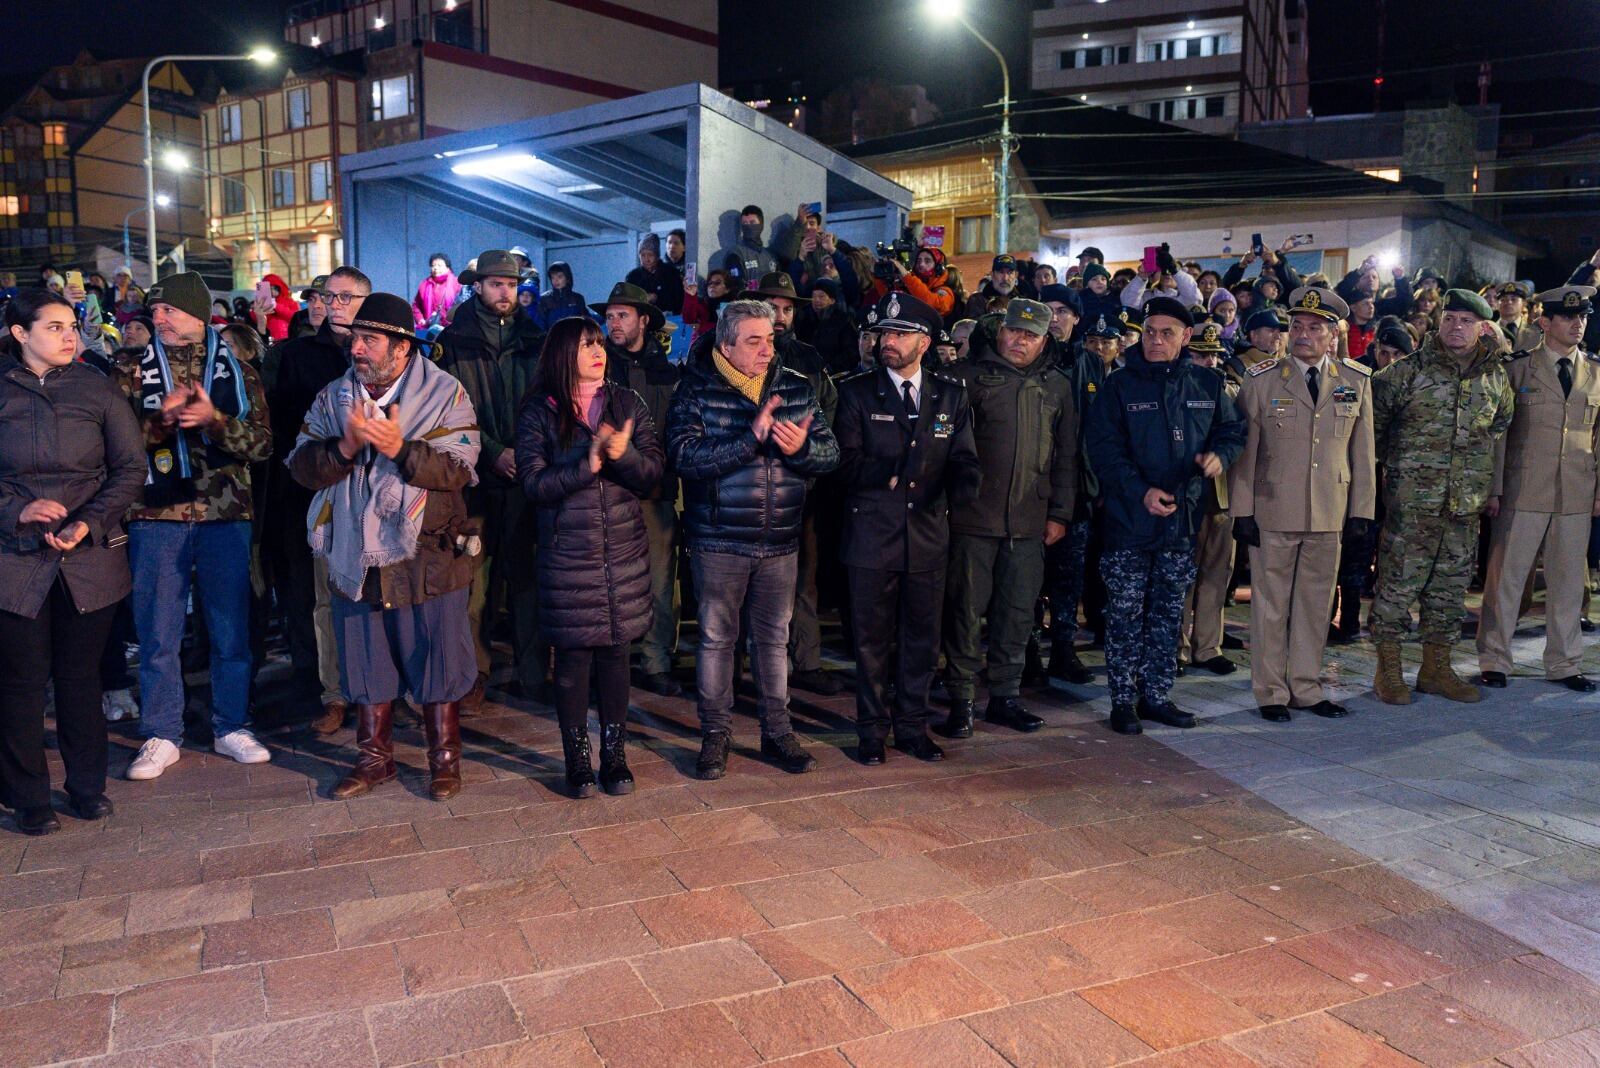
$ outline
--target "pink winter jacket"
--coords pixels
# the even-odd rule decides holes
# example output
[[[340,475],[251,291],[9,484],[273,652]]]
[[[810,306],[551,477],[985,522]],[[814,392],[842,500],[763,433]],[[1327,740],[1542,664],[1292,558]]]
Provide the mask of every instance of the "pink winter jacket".
[[[441,326],[449,322],[450,314],[462,287],[453,272],[447,272],[444,276],[436,278],[430,274],[420,284],[413,302],[413,308],[416,327],[420,331],[426,328],[434,314],[438,314],[438,321]]]

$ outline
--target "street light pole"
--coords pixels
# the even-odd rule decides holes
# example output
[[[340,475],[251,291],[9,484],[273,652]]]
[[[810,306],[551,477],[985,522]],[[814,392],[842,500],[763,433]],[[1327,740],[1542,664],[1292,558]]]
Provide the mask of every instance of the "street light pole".
[[[240,186],[246,197],[252,232],[253,251],[258,255],[260,250],[260,214],[259,203],[249,183],[242,178],[217,172],[197,165],[194,171],[205,177],[214,177],[225,183],[233,182]],[[177,151],[169,151],[166,156],[168,170],[181,171],[188,169],[188,162]]]
[[[132,215],[148,210],[144,206],[130,210],[125,216],[122,225],[123,236],[124,266],[128,268],[131,276],[131,259],[129,225]],[[171,198],[164,194],[158,194],[154,200],[157,207],[168,207],[171,203]],[[154,282],[153,276],[150,282]]]
[[[996,253],[1001,254],[1009,253],[1009,171],[1011,151],[1010,117],[1011,105],[1011,85],[1008,64],[1004,55],[995,45],[976,29],[958,8],[952,12],[954,18],[995,56],[1000,64],[1003,80],[1003,92],[1001,102],[1001,123],[999,160],[995,178],[998,219],[996,230]]]
[[[270,49],[259,48],[242,55],[166,55],[155,57],[146,64],[142,76],[144,164],[146,175],[146,208],[148,212],[148,256],[152,285],[157,276],[158,245],[155,205],[154,160],[150,98],[150,77],[154,69],[161,64],[173,62],[206,62],[247,61],[265,64],[275,60],[275,54]]]

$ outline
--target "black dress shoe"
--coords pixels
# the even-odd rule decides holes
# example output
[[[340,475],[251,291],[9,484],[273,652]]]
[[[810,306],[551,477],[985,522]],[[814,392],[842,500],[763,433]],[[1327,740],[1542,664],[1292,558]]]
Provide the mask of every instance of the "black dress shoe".
[[[945,751],[924,734],[917,733],[903,739],[897,734],[895,739],[894,748],[919,760],[930,762],[944,760]]]
[[[790,774],[802,774],[810,771],[815,767],[816,761],[800,744],[796,735],[792,732],[773,738],[763,736],[761,743],[761,752],[763,756]]]
[[[1178,663],[1175,667],[1174,674],[1175,678],[1180,678],[1186,675],[1186,665],[1182,663]]]
[[[1082,663],[1073,647],[1069,644],[1057,644],[1052,649],[1049,666],[1049,676],[1071,683],[1080,685],[1090,683],[1093,679],[1093,673]]]
[[[1046,725],[1043,719],[1027,711],[1015,697],[991,696],[984,715],[986,722],[1011,728],[1023,732],[1034,732]]]
[[[660,696],[672,698],[684,696],[684,687],[668,672],[650,674],[641,672],[637,680],[637,685],[648,692]]]
[[[844,685],[837,675],[821,669],[811,671],[795,672],[790,677],[790,686],[823,696],[835,696],[843,692]]]
[[[1340,718],[1348,715],[1348,711],[1345,707],[1324,699],[1311,706],[1290,706],[1297,711],[1306,711],[1324,718]]]
[[[933,730],[942,736],[954,739],[970,738],[973,732],[974,704],[973,699],[952,699],[950,706],[950,711],[944,724],[934,726]]]
[[[1267,721],[1274,722],[1289,722],[1292,718],[1289,708],[1285,705],[1279,704],[1261,705],[1259,711],[1262,718]]]
[[[1581,674],[1576,674],[1562,679],[1550,680],[1557,684],[1562,685],[1575,692],[1582,693],[1594,693],[1600,686],[1593,680],[1589,679]]]
[[[1481,675],[1481,681],[1483,685],[1496,688],[1506,688],[1508,684],[1508,679],[1506,674],[1498,671],[1484,671]]]
[[[701,780],[720,780],[725,774],[731,739],[728,732],[719,730],[707,732],[703,738],[696,766],[696,777]]]
[[[1234,673],[1237,669],[1236,665],[1225,656],[1219,655],[1200,662],[1194,665],[1220,676]]]
[[[884,764],[886,757],[885,743],[881,740],[872,741],[862,740],[858,746],[857,754],[859,762],[866,766],[878,766]]]
[[[13,814],[18,830],[24,834],[32,836],[41,836],[60,831],[60,823],[51,807],[47,806],[16,809]]]
[[[1582,632],[1589,633],[1595,631],[1597,624],[1586,616],[1580,618],[1580,627]]]
[[[1221,641],[1221,648],[1225,650],[1244,650],[1245,644],[1241,639],[1229,634],[1224,634]]]
[[[69,797],[68,808],[71,813],[80,820],[91,821],[101,820],[112,815],[114,810],[113,804],[104,794],[89,798]]]
[[[1169,700],[1157,703],[1141,700],[1138,709],[1140,719],[1153,721],[1177,728],[1190,729],[1196,725],[1196,720],[1192,713],[1181,710]]]
[[[1111,728],[1117,733],[1127,735],[1137,735],[1142,733],[1142,728],[1136,708],[1130,705],[1113,705],[1109,721]]]

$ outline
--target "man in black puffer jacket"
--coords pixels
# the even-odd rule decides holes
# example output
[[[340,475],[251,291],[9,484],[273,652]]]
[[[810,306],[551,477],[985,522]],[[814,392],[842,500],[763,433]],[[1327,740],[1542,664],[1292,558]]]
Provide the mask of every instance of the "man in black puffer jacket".
[[[697,668],[699,714],[704,735],[696,774],[706,780],[724,775],[731,733],[733,647],[739,636],[741,612],[747,610],[753,650],[752,669],[759,692],[763,755],[793,774],[810,770],[816,763],[799,744],[788,719],[787,644],[808,479],[830,472],[838,464],[838,446],[806,377],[785,368],[775,354],[772,308],[758,301],[731,301],[718,323],[716,348],[688,365],[668,411],[666,435],[670,465],[684,482],[684,529],[690,547],[701,634]]]

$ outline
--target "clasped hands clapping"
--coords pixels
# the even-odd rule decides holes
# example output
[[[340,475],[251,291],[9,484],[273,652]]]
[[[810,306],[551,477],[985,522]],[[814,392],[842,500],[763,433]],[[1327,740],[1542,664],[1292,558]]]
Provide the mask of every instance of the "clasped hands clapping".
[[[809,413],[798,423],[776,420],[775,415],[781,399],[776,395],[771,395],[752,423],[751,428],[757,440],[761,442],[772,440],[784,455],[793,456],[805,445],[813,419],[813,414]]]

